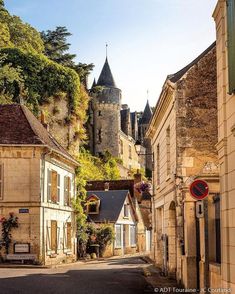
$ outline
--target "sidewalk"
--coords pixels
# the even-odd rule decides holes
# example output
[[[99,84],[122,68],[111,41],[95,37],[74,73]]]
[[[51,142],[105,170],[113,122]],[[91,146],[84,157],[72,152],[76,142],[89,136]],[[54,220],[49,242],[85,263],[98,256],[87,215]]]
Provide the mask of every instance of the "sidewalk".
[[[143,268],[144,275],[146,280],[150,286],[148,290],[145,292],[154,293],[173,293],[180,292],[181,287],[177,284],[176,280],[171,278],[162,276],[161,273],[160,269],[156,268],[152,262],[148,257],[143,257],[144,261],[149,264],[147,267]]]

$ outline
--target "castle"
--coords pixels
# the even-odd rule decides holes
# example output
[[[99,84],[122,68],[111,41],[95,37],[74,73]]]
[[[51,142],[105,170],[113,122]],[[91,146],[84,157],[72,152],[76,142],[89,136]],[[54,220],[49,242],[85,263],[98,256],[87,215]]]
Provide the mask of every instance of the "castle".
[[[109,64],[107,56],[100,75],[97,82],[94,80],[93,84],[90,90],[91,98],[88,113],[89,118],[88,123],[89,146],[91,153],[97,156],[101,155],[107,150],[115,157],[122,159],[122,165],[120,165],[121,174],[124,178],[128,175],[128,171],[133,169],[136,170],[141,168],[146,169],[147,173],[151,176],[152,164],[151,146],[149,141],[145,137],[145,133],[152,116],[152,110],[147,100],[147,103],[144,112],[131,112],[127,104],[122,105],[122,94],[120,89],[116,86]],[[138,145],[139,152],[137,153],[136,146]]]

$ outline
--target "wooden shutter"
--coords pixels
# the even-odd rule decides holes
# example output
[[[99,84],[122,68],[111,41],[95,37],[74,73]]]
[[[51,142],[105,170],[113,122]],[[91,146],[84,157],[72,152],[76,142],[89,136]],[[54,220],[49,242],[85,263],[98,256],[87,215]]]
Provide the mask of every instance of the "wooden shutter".
[[[68,205],[71,205],[71,180],[69,176],[68,179]]]
[[[235,0],[227,0],[227,19],[228,47],[228,67],[229,85],[229,94],[235,93]]]
[[[57,202],[60,202],[60,174],[57,174]]]
[[[64,176],[64,205],[68,205],[68,177],[66,176]]]
[[[55,252],[56,254],[57,252],[57,221],[52,220],[51,223],[51,250]]]
[[[51,201],[55,203],[57,202],[57,195],[58,191],[57,190],[58,180],[57,173],[56,171],[52,171],[51,182]]]
[[[50,201],[51,201],[51,170],[47,169],[47,200]]]
[[[3,164],[0,164],[0,200],[4,199],[3,198]]]
[[[72,239],[71,241],[72,237],[72,230],[71,223],[67,223],[67,248],[70,249],[72,248]]]

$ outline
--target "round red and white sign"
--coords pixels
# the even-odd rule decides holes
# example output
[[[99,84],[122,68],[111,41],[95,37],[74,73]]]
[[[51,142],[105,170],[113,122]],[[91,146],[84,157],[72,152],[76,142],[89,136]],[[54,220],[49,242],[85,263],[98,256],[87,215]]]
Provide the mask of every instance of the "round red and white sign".
[[[191,195],[194,199],[201,200],[207,197],[209,193],[209,188],[207,182],[206,182],[202,180],[195,180],[190,186],[190,191]]]

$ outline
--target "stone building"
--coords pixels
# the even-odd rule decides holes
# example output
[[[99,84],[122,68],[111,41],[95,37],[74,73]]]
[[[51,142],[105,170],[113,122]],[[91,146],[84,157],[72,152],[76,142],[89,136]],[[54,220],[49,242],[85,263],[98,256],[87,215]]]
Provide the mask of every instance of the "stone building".
[[[136,188],[138,184],[142,182],[142,174],[135,174],[133,179],[124,180],[94,181],[90,181],[87,183],[86,190],[89,191],[103,191],[107,190],[112,191],[121,191],[128,190],[130,194],[134,209],[138,219],[136,222],[136,250],[139,252],[143,252],[150,251],[151,233],[151,196],[149,192],[144,192],[140,193],[137,188]]]
[[[131,254],[136,253],[137,247],[138,242],[136,233],[137,229],[137,225],[139,221],[132,199],[128,190],[112,190],[110,191],[105,190],[101,191],[87,191],[87,200],[89,203],[87,207],[88,220],[94,223],[99,226],[101,224],[108,223],[114,228],[115,238],[114,242],[104,250],[103,257],[109,257],[114,255],[118,255]]]
[[[221,191],[221,222],[222,244],[221,279],[221,287],[227,289],[231,289],[231,293],[235,293],[235,0],[218,0],[213,16],[216,24],[217,48],[217,85],[218,107],[218,139],[217,148],[219,156]],[[219,269],[215,275],[219,276],[220,271]]]
[[[0,253],[3,257],[11,260],[22,259],[32,259],[38,263],[50,265],[65,262],[70,262],[76,260],[76,228],[75,213],[70,202],[75,195],[75,169],[78,164],[62,146],[50,135],[46,129],[24,105],[0,105],[0,216],[7,218],[10,212],[18,217],[19,227],[12,231],[12,242],[10,248],[10,255],[6,255],[3,247]]]
[[[147,154],[151,153],[149,142],[144,139],[144,133],[148,123],[150,121],[152,113],[148,103],[147,104],[144,113],[131,112],[127,104],[122,105],[122,97],[121,90],[116,85],[107,58],[106,59],[97,83],[96,84],[95,80],[90,91],[91,95],[91,99],[88,114],[89,118],[87,126],[89,137],[89,148],[94,155],[99,155],[103,153],[107,150],[114,156],[122,159],[123,164],[122,169],[123,175],[127,174],[129,170],[134,169],[145,168],[147,163],[150,170],[152,162],[148,155],[144,156],[142,152]],[[139,140],[142,144],[141,156],[138,156],[135,146],[136,140]]]
[[[184,287],[192,289],[203,289],[209,287],[210,277],[217,268],[214,264],[219,262],[220,253],[219,204],[220,197],[219,192],[218,158],[215,146],[217,139],[217,109],[216,86],[216,60],[215,43],[214,43],[192,62],[181,70],[167,77],[163,87],[146,135],[151,139],[152,148],[154,153],[153,199],[153,226],[154,232],[152,257],[165,275],[174,276]],[[210,193],[206,200],[199,203],[191,197],[189,189],[190,185],[196,179],[203,179],[207,181]],[[204,215],[202,210],[199,218],[197,212],[197,207],[200,203],[204,208]]]

